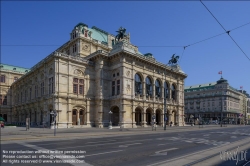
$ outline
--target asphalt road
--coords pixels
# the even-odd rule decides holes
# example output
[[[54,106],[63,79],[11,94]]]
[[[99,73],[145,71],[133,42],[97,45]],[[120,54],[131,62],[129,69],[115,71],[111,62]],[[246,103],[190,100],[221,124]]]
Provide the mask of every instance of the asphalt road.
[[[205,130],[187,131],[159,133],[154,133],[145,135],[141,135],[138,129],[138,135],[118,136],[83,139],[80,138],[74,139],[51,141],[21,141],[13,143],[3,144],[1,146],[2,158],[4,154],[6,156],[0,160],[7,162],[8,163],[2,163],[2,166],[15,165],[26,165],[24,166],[39,165],[43,166],[56,165],[68,166],[77,165],[86,166],[90,165],[97,166],[147,166],[162,161],[175,158],[203,150],[224,145],[229,145],[233,142],[250,137],[250,126],[238,126],[240,127],[228,128],[227,127]],[[236,165],[236,161],[222,161],[221,165]],[[20,164],[21,158],[23,161],[30,162],[33,160],[38,163],[28,164]],[[10,151],[21,151],[29,150],[30,152],[25,153],[21,152],[14,154]],[[71,164],[56,163],[42,163],[45,162],[71,162]],[[47,151],[58,151],[56,155]],[[41,149],[44,153],[34,153]],[[247,157],[250,162],[250,150]],[[15,158],[10,159],[11,155],[16,155]],[[19,164],[14,164],[15,160],[19,161]],[[72,161],[80,163],[81,164],[73,164]],[[67,150],[68,152],[64,157],[63,155]],[[80,153],[72,153],[77,151]],[[69,161],[70,157],[74,157]],[[18,160],[16,156],[20,157]],[[30,160],[33,155],[34,158]]]

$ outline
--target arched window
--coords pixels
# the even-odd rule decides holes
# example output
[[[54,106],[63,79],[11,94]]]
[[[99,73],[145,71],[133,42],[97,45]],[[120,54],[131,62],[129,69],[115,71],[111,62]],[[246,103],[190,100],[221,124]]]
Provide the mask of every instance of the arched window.
[[[169,95],[168,90],[168,85],[165,81],[164,86],[164,97],[167,98],[168,98]]]
[[[176,97],[176,89],[174,85],[171,86],[172,96],[171,94],[172,99],[174,99],[175,101]]]
[[[158,79],[155,81],[155,96],[157,97],[161,97],[161,94],[160,83]]]
[[[148,76],[146,79],[146,95],[148,96],[152,96],[152,83],[150,78]]]
[[[137,74],[135,74],[135,95],[139,94],[142,95],[142,81],[141,77]]]

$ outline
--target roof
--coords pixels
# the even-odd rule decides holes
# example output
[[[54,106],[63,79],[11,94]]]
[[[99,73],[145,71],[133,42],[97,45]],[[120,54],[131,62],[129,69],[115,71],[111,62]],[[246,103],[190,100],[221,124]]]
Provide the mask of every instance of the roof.
[[[0,64],[1,70],[13,71],[14,72],[26,73],[30,71],[30,69],[16,66],[5,64],[0,63],[2,64]]]
[[[215,82],[211,82],[213,83],[208,83],[195,85],[189,86],[184,87],[184,90],[193,89],[200,89],[208,88],[212,87],[210,88],[214,87],[214,85],[218,84]]]
[[[100,29],[94,26],[92,28],[88,28],[88,30],[92,32],[91,37],[96,40],[106,43],[108,43],[108,34],[107,32]]]

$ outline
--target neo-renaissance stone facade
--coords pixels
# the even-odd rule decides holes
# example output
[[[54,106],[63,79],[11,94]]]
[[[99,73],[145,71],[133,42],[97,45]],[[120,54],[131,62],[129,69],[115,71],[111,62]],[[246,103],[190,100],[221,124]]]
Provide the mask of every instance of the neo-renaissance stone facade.
[[[13,123],[24,123],[26,118],[30,118],[32,125],[41,125],[50,126],[53,120],[50,114],[53,111],[57,111],[56,124],[58,128],[83,127],[107,127],[111,119],[113,125],[121,126],[127,128],[141,126],[146,127],[151,125],[153,115],[157,125],[163,125],[164,121],[164,97],[166,97],[167,105],[167,123],[173,122],[176,126],[184,126],[184,80],[187,76],[178,65],[168,66],[162,63],[157,62],[151,53],[143,54],[138,51],[138,47],[130,43],[130,35],[119,41],[115,41],[115,36],[96,27],[89,28],[86,24],[80,23],[73,28],[70,36],[70,40],[31,68],[30,71],[14,82],[12,84],[9,90],[11,94],[10,98],[11,102],[10,117],[8,120]],[[112,114],[108,114],[111,110]]]

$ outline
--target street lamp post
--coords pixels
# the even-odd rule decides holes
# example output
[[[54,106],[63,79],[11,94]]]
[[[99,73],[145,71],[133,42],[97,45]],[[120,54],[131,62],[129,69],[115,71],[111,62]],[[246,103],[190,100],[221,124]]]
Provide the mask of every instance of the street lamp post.
[[[55,109],[54,114],[54,136],[56,136],[56,121],[57,113]]]
[[[165,77],[164,90],[164,130],[166,130],[166,124],[167,118],[166,111],[167,113],[166,109],[167,105],[166,104],[166,94],[167,96],[166,92],[166,88],[165,90],[166,86],[165,88],[166,80],[166,65],[165,68]]]
[[[222,95],[221,100],[221,128],[222,126],[222,122],[223,110],[223,99],[222,101],[223,97]]]
[[[109,129],[112,129],[112,124],[111,120],[112,112],[111,109],[109,113],[110,117]]]

